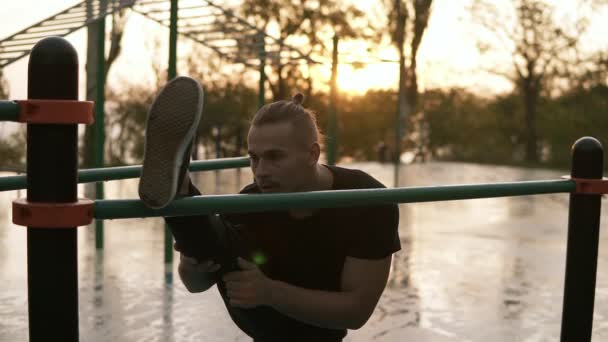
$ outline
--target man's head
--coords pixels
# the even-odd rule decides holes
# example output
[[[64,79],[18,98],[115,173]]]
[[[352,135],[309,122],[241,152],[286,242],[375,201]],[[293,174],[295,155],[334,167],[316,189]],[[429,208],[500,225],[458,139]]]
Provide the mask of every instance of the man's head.
[[[257,184],[262,192],[293,192],[305,190],[314,179],[320,152],[321,138],[314,113],[302,107],[303,94],[296,94],[291,101],[280,101],[268,104],[259,109],[252,120],[248,136],[248,148],[251,161],[251,167]]]

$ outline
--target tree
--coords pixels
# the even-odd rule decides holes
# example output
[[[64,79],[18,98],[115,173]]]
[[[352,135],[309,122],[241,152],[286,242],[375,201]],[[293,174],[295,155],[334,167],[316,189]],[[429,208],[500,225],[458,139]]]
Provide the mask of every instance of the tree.
[[[111,89],[108,90],[107,115],[106,125],[108,133],[106,153],[106,165],[111,166],[127,165],[141,163],[143,157],[144,147],[144,136],[145,124],[148,110],[158,89],[152,89],[152,88],[140,85],[130,85],[118,92]]]
[[[112,25],[110,37],[110,48],[109,53],[105,60],[105,67],[104,84],[97,84],[98,62],[99,55],[97,42],[100,28],[99,20],[88,25],[87,30],[87,40],[86,83],[86,99],[90,101],[95,101],[96,97],[97,87],[104,87],[107,76],[113,63],[119,55],[121,51],[121,42],[127,18],[127,9],[123,9],[112,14]],[[93,167],[94,153],[93,128],[92,124],[85,127],[81,153],[82,157],[82,165],[88,168]],[[93,8],[87,7],[87,13],[93,12]],[[100,6],[108,6],[107,2],[102,1]],[[104,12],[103,8],[99,11]]]
[[[239,9],[235,12],[265,32],[272,26],[278,29],[278,39],[281,51],[285,50],[285,46],[291,38],[297,37],[305,40],[298,42],[297,48],[301,50],[305,56],[327,55],[325,45],[335,33],[342,39],[361,37],[371,32],[365,30],[370,26],[365,19],[364,13],[352,5],[346,5],[342,0],[304,0],[297,2],[286,0],[243,0]],[[309,74],[305,77],[301,65],[292,61],[286,61],[277,56],[269,56],[270,65],[273,71],[268,82],[275,101],[287,99],[293,89],[305,89],[308,96],[312,94],[312,81]]]
[[[11,134],[7,139],[0,139],[0,157],[2,161],[0,169],[4,171],[10,171],[25,172],[26,154],[26,129],[19,129]]]
[[[25,146],[25,129],[21,126],[7,138],[1,137],[0,142],[0,159],[2,162],[0,166],[2,170],[11,171],[18,171],[25,172],[25,153],[26,155]],[[0,68],[0,100],[8,99],[9,95],[9,89],[8,84],[3,74],[3,70]],[[6,123],[0,123],[0,125],[6,125]]]
[[[417,104],[418,92],[417,71],[417,54],[429,21],[431,10],[432,0],[385,0],[385,7],[388,13],[388,26],[391,37],[391,41],[395,46],[398,51],[400,58],[400,74],[399,89],[403,89],[407,97],[407,101],[410,107],[415,108]]]
[[[403,129],[409,112],[417,107],[418,95],[418,88],[416,66],[417,68],[417,53],[429,20],[432,0],[385,0],[384,3],[388,13],[388,24],[391,41],[395,46],[399,54],[399,76],[396,136],[394,157],[396,161],[400,160]],[[425,120],[421,114],[419,120]],[[409,52],[406,48],[406,43],[409,47]]]
[[[580,38],[588,26],[584,11],[579,11],[582,17],[557,18],[553,7],[542,0],[515,0],[502,3],[506,8],[500,8],[484,0],[476,0],[471,8],[474,19],[486,30],[479,35],[480,52],[499,51],[511,57],[508,68],[501,71],[501,67],[495,64],[491,66],[491,72],[504,77],[512,82],[522,102],[524,113],[525,160],[536,163],[539,159],[539,139],[537,125],[537,115],[539,99],[542,95],[550,96],[561,82],[568,83],[578,71],[576,69],[579,52],[578,47]],[[588,1],[580,1],[581,5]]]

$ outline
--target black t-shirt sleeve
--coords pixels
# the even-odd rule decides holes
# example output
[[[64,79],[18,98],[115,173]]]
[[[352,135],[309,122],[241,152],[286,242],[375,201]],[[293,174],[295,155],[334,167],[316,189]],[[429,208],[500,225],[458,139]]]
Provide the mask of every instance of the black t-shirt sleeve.
[[[357,258],[368,259],[380,259],[388,256],[400,250],[401,246],[398,232],[399,214],[399,210],[396,204],[387,205],[353,208],[354,215],[350,215],[351,219],[348,224],[344,226],[348,242],[347,251],[346,255]]]

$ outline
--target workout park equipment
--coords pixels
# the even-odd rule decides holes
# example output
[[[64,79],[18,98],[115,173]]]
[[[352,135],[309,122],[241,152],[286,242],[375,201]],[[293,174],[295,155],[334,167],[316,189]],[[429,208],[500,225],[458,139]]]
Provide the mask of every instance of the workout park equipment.
[[[93,102],[78,101],[78,56],[70,43],[60,37],[42,39],[33,47],[28,68],[28,101],[3,101],[0,106],[0,118],[25,123],[28,129],[26,198],[13,201],[13,223],[27,227],[29,331],[31,341],[46,340],[78,341],[78,303],[76,226],[89,224],[95,219],[108,219],[213,213],[349,206],[368,204],[405,203],[558,193],[570,193],[567,251],[561,341],[591,341],[599,235],[601,196],[608,193],[608,180],[603,178],[603,149],[599,141],[591,137],[584,137],[576,141],[573,146],[571,175],[566,179],[488,184],[377,189],[346,190],[293,193],[249,195],[206,195],[176,200],[167,207],[157,210],[146,208],[140,200],[100,200],[78,199],[76,184],[80,182],[137,177],[139,166],[77,171],[77,123],[91,124],[93,120]],[[191,165],[191,171],[247,166],[247,157],[228,160],[204,161]],[[0,177],[0,190],[23,188],[23,177]]]
[[[599,141],[591,137],[583,137],[573,144],[571,175],[563,179],[506,183],[379,189],[347,190],[281,194],[201,196],[177,200],[159,211],[147,208],[138,200],[94,200],[77,198],[76,184],[139,177],[140,166],[77,170],[77,124],[103,123],[103,106],[96,102],[78,101],[78,57],[73,47],[65,39],[54,37],[41,39],[34,35],[30,40],[37,41],[32,49],[28,69],[28,100],[0,102],[0,120],[23,122],[28,128],[27,175],[0,178],[0,191],[27,188],[27,198],[13,201],[13,223],[27,227],[29,331],[31,341],[46,340],[78,341],[78,303],[76,227],[89,224],[94,220],[214,213],[348,206],[368,204],[407,203],[560,193],[568,193],[570,198],[561,341],[590,341],[593,319],[601,202],[601,195],[608,193],[608,180],[603,178],[603,149]],[[248,157],[193,162],[189,170],[196,171],[243,167],[249,164]],[[102,17],[108,14],[108,10],[98,14]],[[135,1],[120,1],[126,4]]]

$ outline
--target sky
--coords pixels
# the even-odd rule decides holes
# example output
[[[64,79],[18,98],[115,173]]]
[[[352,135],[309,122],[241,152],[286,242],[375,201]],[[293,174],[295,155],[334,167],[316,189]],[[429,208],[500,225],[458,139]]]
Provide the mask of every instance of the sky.
[[[429,25],[419,52],[418,73],[421,90],[428,88],[458,86],[468,88],[478,93],[497,93],[509,91],[512,85],[503,78],[480,71],[481,59],[474,40],[475,28],[468,23],[465,5],[469,0],[435,0]],[[125,30],[122,54],[116,62],[108,79],[110,86],[127,82],[154,82],[151,59],[166,64],[168,31],[157,24],[136,14],[131,14]],[[81,1],[78,0],[21,0],[5,2],[0,9],[0,40],[26,27]],[[341,92],[361,93],[370,88],[396,88],[398,81],[398,65],[394,63],[374,63],[355,70],[351,64],[341,64],[338,72],[339,76],[338,82]],[[4,72],[9,84],[11,99],[22,99],[27,96],[26,83],[27,56],[5,68]],[[590,37],[585,43],[592,48],[603,47],[608,51],[608,39],[603,38],[608,30],[608,11],[602,11],[593,19]],[[340,46],[340,60],[369,60],[369,56],[361,42],[344,42]],[[84,60],[86,56],[86,30],[82,29],[66,37],[78,51],[81,67],[81,88],[84,83]],[[312,71],[319,85],[324,88],[329,82],[332,66],[327,63]],[[372,50],[374,59],[398,60],[397,51],[390,45]],[[356,4],[369,13],[378,13],[378,0],[358,0]],[[558,5],[564,14],[574,9],[568,7],[568,2],[560,1]],[[155,38],[160,42],[160,48],[155,51],[149,47]],[[189,53],[182,39],[177,51]],[[495,63],[507,63],[509,56],[499,56]],[[27,16],[14,14],[27,11]],[[81,90],[81,98],[85,97]]]

